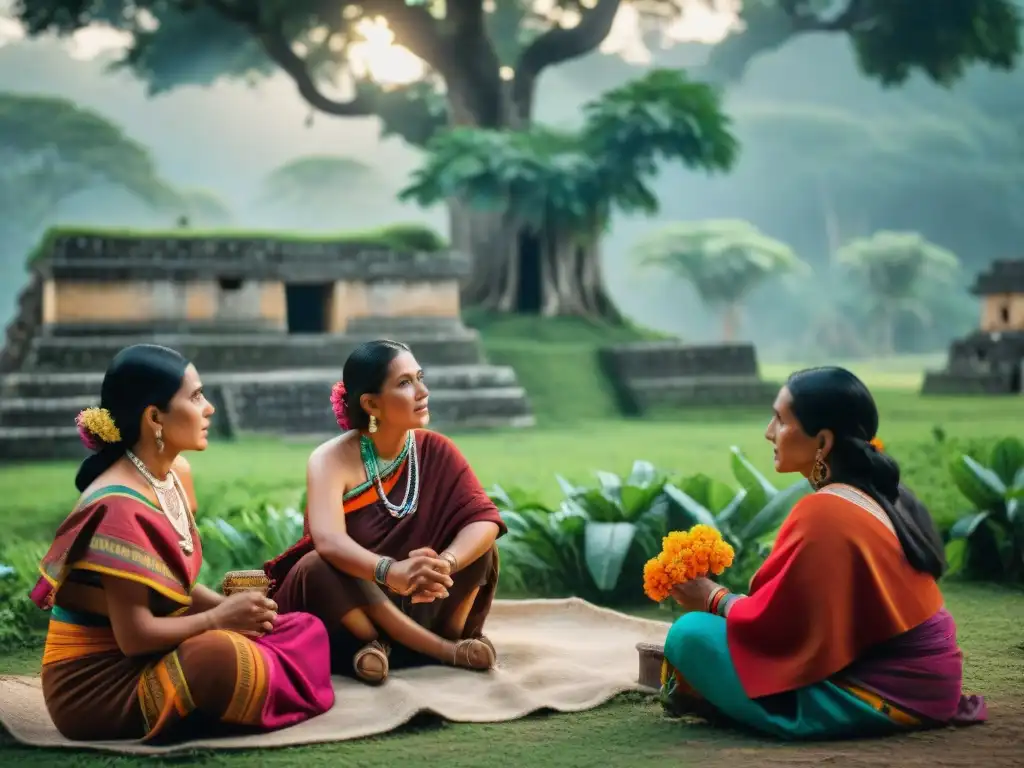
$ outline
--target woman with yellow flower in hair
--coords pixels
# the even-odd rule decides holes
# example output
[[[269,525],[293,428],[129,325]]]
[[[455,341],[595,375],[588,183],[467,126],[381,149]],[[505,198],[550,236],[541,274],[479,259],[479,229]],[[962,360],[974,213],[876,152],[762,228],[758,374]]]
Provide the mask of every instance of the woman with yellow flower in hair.
[[[674,623],[666,638],[663,692],[667,709],[723,718],[778,737],[796,739],[882,735],[911,729],[982,722],[988,715],[983,698],[962,694],[962,661],[954,621],[945,608],[937,582],[945,567],[942,541],[927,510],[899,481],[899,467],[877,440],[878,410],[868,390],[858,378],[843,368],[827,367],[793,373],[776,398],[766,437],[773,444],[775,469],[781,473],[800,472],[816,491],[800,500],[781,527],[771,553],[751,581],[749,595],[736,595],[707,578],[686,578],[693,573],[663,573],[654,565],[644,579],[649,590],[663,589],[688,611]]]
[[[275,603],[257,592],[241,592],[226,598],[196,583],[203,553],[193,519],[196,503],[189,465],[180,454],[187,450],[205,450],[213,407],[206,398],[196,369],[176,351],[154,345],[135,345],[119,352],[103,379],[100,407],[83,410],[76,419],[81,437],[93,454],[84,460],[75,481],[82,497],[56,533],[55,541],[40,565],[42,575],[31,596],[37,605],[51,612],[41,675],[43,695],[54,724],[63,735],[75,740],[158,739],[230,730],[272,730],[300,722],[331,708],[334,698],[329,669],[328,635],[321,621],[305,613],[277,616]]]

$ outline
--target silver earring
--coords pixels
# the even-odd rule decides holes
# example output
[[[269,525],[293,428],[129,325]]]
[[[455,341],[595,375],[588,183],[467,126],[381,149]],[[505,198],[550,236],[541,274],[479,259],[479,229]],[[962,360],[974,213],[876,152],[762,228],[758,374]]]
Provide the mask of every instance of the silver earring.
[[[155,440],[157,448],[158,453],[163,453],[165,447],[164,442],[162,435],[162,429],[158,429],[155,435]]]
[[[378,424],[376,416],[371,415],[369,419],[368,431],[371,433],[376,433],[378,429]]]

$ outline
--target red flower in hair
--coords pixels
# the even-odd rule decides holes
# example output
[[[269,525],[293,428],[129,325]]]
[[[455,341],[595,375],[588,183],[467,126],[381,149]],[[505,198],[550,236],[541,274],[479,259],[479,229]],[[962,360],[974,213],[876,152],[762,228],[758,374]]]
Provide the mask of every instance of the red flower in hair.
[[[348,431],[350,426],[345,399],[347,391],[343,382],[340,381],[333,386],[331,394],[331,402],[333,411],[337,422],[340,428],[344,431]]]

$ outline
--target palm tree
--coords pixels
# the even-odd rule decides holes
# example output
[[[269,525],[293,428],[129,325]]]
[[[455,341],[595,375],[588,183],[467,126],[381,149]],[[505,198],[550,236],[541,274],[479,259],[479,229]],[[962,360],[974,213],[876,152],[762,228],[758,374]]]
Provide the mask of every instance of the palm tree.
[[[708,220],[670,224],[641,241],[633,251],[642,266],[664,268],[691,283],[704,304],[722,312],[724,342],[734,341],[739,327],[742,303],[756,287],[771,278],[808,270],[807,265],[799,259],[788,245],[765,235],[750,223],[740,220]]]
[[[853,240],[840,248],[836,255],[837,263],[863,278],[877,305],[876,310],[881,351],[885,354],[893,354],[896,323],[901,313],[909,312],[917,315],[925,322],[931,320],[917,295],[927,280],[948,281],[959,269],[959,260],[951,251],[929,242],[920,233],[880,231],[870,237]]]

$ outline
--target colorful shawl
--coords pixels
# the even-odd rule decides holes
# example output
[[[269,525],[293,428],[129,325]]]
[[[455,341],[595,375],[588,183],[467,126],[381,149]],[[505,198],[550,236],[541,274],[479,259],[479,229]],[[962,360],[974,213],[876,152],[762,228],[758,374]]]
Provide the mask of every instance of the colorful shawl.
[[[142,494],[126,486],[115,485],[99,489],[83,499],[58,529],[53,544],[40,563],[41,577],[31,594],[32,600],[42,609],[51,609],[57,591],[73,573],[93,576],[84,580],[86,586],[99,575],[111,575],[146,585],[160,597],[171,614],[182,613],[191,605],[191,593],[202,563],[202,548],[193,524],[194,552],[186,556],[180,548],[175,532],[161,509]]]
[[[727,623],[729,652],[747,696],[756,698],[792,690],[827,679],[847,667],[871,647],[895,637],[925,622],[941,609],[944,601],[934,578],[911,567],[896,536],[881,521],[851,501],[830,493],[815,493],[798,502],[781,529],[770,556],[753,577],[749,596],[732,604]]]

